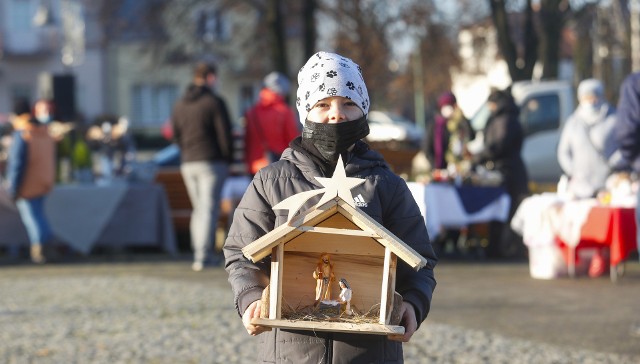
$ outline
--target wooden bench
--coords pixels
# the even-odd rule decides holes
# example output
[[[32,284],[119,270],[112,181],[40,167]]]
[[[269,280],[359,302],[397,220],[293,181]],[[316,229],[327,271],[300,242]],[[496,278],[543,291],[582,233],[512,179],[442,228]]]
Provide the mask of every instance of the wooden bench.
[[[170,168],[163,168],[158,171],[155,178],[155,182],[163,186],[166,192],[175,231],[178,233],[189,233],[190,220],[193,209],[179,167],[172,167]],[[232,212],[234,202],[229,200],[222,200],[220,204],[220,212],[218,222],[218,227],[223,227],[226,233],[230,216]]]
[[[158,171],[155,178],[155,182],[163,186],[167,196],[173,222],[174,228],[178,233],[185,232],[189,232],[189,227],[192,210],[193,210],[179,167],[173,167],[169,168],[163,168]]]

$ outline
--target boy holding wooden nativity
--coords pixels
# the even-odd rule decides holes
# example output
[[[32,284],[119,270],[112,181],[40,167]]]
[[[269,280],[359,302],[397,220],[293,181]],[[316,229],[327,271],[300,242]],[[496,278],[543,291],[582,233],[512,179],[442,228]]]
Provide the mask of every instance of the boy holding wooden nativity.
[[[257,173],[236,210],[224,248],[226,267],[234,294],[236,307],[249,334],[258,336],[260,343],[257,353],[258,362],[312,363],[403,363],[402,342],[407,342],[427,316],[436,284],[433,269],[437,260],[428,236],[423,217],[404,180],[392,172],[380,154],[372,150],[362,141],[369,133],[367,118],[370,102],[360,67],[350,59],[332,53],[318,52],[309,59],[298,73],[297,109],[304,124],[302,136],[292,140],[280,160],[262,169]],[[357,208],[402,241],[426,261],[426,265],[416,270],[399,260],[395,274],[395,291],[403,297],[399,312],[403,335],[381,335],[284,329],[252,324],[250,320],[260,317],[262,293],[270,282],[271,260],[269,256],[254,263],[243,255],[243,248],[282,225],[291,223],[287,211],[274,207],[286,199],[298,194],[312,193],[323,186],[316,177],[332,177],[339,159],[345,163],[340,173],[365,181],[351,188],[352,197],[357,197]],[[333,294],[344,305],[351,301],[348,311],[357,311],[352,302],[359,293],[355,287],[352,293],[347,281],[352,282],[348,274],[319,280],[324,274],[312,262],[302,284],[307,285],[310,297],[316,297],[316,287],[321,294],[326,284],[342,294]],[[302,201],[298,211],[308,210],[320,200],[321,196],[317,195]],[[344,238],[339,243],[349,244],[349,238]]]

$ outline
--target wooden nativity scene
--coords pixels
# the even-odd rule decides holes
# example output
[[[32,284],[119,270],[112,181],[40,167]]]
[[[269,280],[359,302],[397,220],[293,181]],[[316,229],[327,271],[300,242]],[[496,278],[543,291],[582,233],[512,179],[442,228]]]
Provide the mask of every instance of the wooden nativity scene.
[[[404,327],[400,326],[402,298],[395,290],[398,258],[418,271],[427,264],[427,260],[356,206],[351,193],[352,188],[363,183],[364,179],[346,177],[343,164],[340,158],[332,178],[315,177],[325,188],[304,192],[290,197],[275,205],[272,209],[288,209],[288,223],[280,226],[245,247],[242,253],[255,263],[270,255],[271,261],[270,285],[265,288],[262,297],[262,309],[260,317],[252,320],[253,324],[279,328],[388,335],[404,333]],[[319,202],[309,210],[296,214],[302,205],[310,198],[323,193]]]

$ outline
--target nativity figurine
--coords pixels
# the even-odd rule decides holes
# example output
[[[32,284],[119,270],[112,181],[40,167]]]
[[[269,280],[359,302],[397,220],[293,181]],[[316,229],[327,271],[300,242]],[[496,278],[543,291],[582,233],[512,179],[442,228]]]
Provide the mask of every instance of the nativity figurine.
[[[339,285],[341,289],[341,291],[339,295],[339,299],[342,304],[344,304],[345,308],[344,312],[348,315],[353,315],[351,308],[350,302],[352,297],[352,291],[349,284],[345,278],[341,278],[339,281]]]
[[[331,300],[331,283],[335,278],[333,270],[333,264],[330,260],[330,255],[326,253],[322,253],[322,254],[313,273],[313,277],[317,280],[316,289],[316,302],[323,300]]]

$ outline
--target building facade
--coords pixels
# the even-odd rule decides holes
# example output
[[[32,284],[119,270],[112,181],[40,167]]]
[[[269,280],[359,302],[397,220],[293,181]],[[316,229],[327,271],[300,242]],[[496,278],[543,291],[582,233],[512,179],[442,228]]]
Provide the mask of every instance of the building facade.
[[[0,0],[0,114],[9,114],[14,101],[19,98],[26,98],[32,103],[39,98],[52,98],[56,102],[58,110],[58,118],[68,121],[86,119],[105,112],[106,98],[103,87],[105,75],[105,54],[102,46],[103,34],[99,25],[97,2],[74,0]]]

